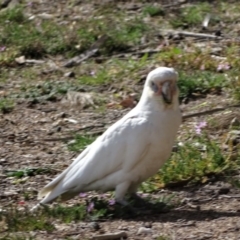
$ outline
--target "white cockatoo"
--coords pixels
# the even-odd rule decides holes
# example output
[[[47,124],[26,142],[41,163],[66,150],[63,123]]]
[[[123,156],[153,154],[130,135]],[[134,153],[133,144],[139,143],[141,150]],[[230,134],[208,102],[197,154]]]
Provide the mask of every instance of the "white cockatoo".
[[[59,197],[64,201],[69,199],[81,193],[94,190],[103,192],[115,190],[115,200],[119,203],[126,205],[125,194],[134,194],[141,183],[155,174],[158,170],[170,156],[176,135],[181,122],[181,113],[178,100],[177,73],[173,68],[159,67],[149,73],[146,80],[141,98],[137,106],[122,118],[110,127],[78,156],[70,166],[39,192],[38,198],[41,199],[40,204],[45,204],[51,202]]]

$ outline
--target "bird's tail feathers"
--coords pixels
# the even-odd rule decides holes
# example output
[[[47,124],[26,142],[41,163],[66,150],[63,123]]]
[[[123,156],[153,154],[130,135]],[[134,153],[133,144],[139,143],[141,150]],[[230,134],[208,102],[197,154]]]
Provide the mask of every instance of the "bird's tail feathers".
[[[66,168],[66,170],[51,182],[44,187],[38,194],[38,200],[42,200],[40,199],[45,198],[40,202],[43,203],[47,203],[53,200],[63,193],[65,193],[64,192],[61,185],[62,180],[63,180],[67,173]],[[62,188],[62,193],[61,191]]]
[[[79,157],[78,161],[74,161],[69,167],[51,182],[44,187],[39,193],[38,196],[38,200],[41,200],[40,203],[44,203],[43,204],[51,202],[57,198],[59,196],[61,196],[61,200],[65,201],[66,200],[70,199],[72,197],[78,193],[75,193],[74,190],[74,185],[71,189],[71,186],[66,189],[66,185],[65,185],[67,179],[75,173],[80,167],[82,163],[80,158]],[[71,175],[66,177],[66,176],[72,169],[74,170],[72,174],[68,174]],[[77,165],[78,164],[80,165],[79,168],[72,168]],[[85,154],[86,156],[86,151]]]

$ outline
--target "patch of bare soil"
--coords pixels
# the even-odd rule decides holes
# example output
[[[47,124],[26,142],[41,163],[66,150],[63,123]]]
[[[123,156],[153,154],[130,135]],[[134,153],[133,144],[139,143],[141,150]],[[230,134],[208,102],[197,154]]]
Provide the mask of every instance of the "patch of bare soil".
[[[106,114],[96,113],[88,110],[66,109],[58,102],[31,107],[25,104],[18,104],[10,114],[1,114],[0,127],[0,139],[1,143],[0,154],[1,178],[0,193],[0,203],[2,210],[11,204],[18,205],[24,198],[26,192],[31,193],[29,200],[23,202],[30,207],[37,203],[36,197],[37,191],[68,166],[77,154],[70,152],[62,140],[70,141],[73,133],[80,132],[97,133],[102,131],[128,111],[108,110]],[[179,201],[176,207],[165,213],[159,213],[145,208],[142,214],[125,219],[116,219],[99,222],[99,229],[95,230],[91,222],[83,222],[67,224],[55,224],[56,229],[53,233],[37,232],[32,233],[36,239],[65,239],[70,236],[75,239],[89,238],[91,236],[112,232],[126,231],[129,239],[155,239],[159,236],[170,236],[170,239],[239,239],[240,199],[240,191],[234,188],[229,184],[213,179],[208,185],[191,188],[182,188],[171,190],[163,190],[152,195],[158,197],[164,194],[175,194],[175,201]],[[19,183],[16,178],[6,177],[7,171],[29,168],[47,168],[55,170],[45,174],[25,177]],[[76,198],[66,204],[76,203],[80,200]]]

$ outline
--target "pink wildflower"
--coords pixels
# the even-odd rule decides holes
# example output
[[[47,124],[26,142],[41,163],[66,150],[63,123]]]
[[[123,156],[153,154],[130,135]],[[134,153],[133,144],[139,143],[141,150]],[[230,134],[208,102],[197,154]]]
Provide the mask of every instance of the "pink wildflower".
[[[195,130],[198,135],[201,134],[202,127],[203,128],[207,126],[207,125],[206,121],[203,121],[195,125]]]
[[[6,46],[1,46],[0,48],[0,52],[2,52],[6,50]]]
[[[228,70],[232,67],[228,64],[230,63],[222,63],[218,65],[217,70],[219,72],[221,72],[225,70]]]
[[[79,196],[82,197],[86,197],[88,195],[85,193],[80,193]]]
[[[116,202],[114,199],[110,199],[108,203],[109,203],[110,206],[114,205]]]
[[[90,202],[90,203],[87,208],[87,212],[91,212],[94,208],[94,202]]]

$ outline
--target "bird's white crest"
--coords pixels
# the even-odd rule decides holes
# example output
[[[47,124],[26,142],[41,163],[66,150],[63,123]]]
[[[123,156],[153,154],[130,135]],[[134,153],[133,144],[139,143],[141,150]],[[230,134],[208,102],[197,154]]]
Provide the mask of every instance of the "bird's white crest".
[[[108,129],[80,154],[70,166],[51,182],[40,191],[39,196],[42,204],[48,203],[59,197],[63,200],[68,200],[81,192],[92,191],[92,190],[103,191],[115,190],[115,199],[121,203],[125,203],[124,197],[127,193],[134,194],[140,184],[148,178],[156,173],[170,155],[171,151],[181,120],[181,114],[178,102],[178,92],[176,82],[177,78],[177,74],[174,69],[165,67],[159,67],[149,73],[144,88],[141,98],[137,106],[121,119],[114,124]]]
[[[149,73],[147,77],[146,83],[146,85],[149,80],[151,80],[158,79],[163,81],[167,79],[173,79],[177,80],[178,74],[174,69],[174,68],[163,67],[159,67],[155,69]]]

